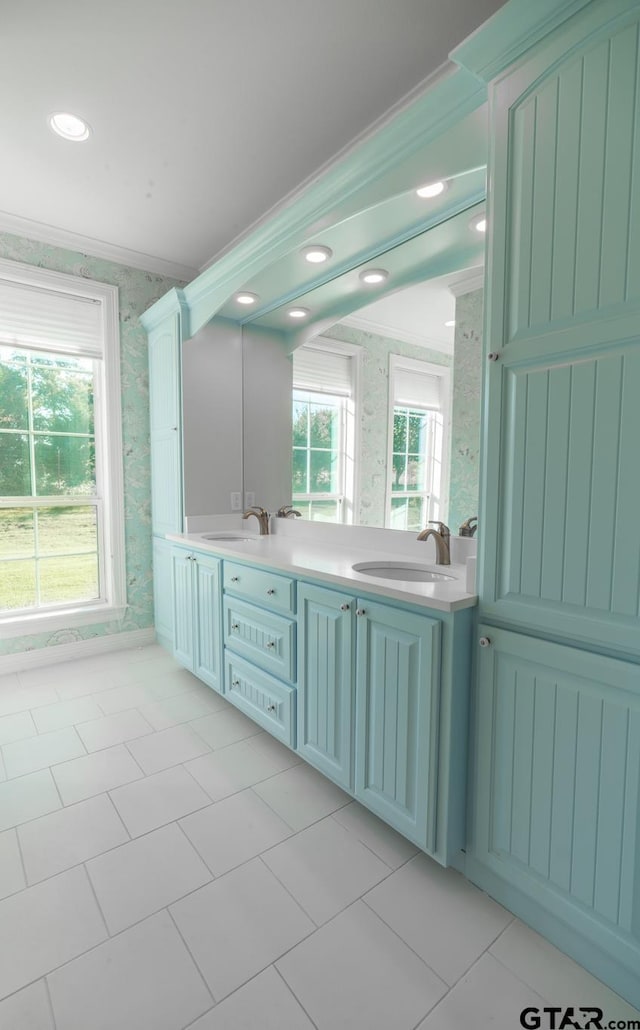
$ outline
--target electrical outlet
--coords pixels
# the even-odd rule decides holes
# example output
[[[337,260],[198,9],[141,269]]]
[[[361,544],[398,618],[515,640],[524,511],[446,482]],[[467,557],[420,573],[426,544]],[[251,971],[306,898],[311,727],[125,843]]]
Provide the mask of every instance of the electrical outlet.
[[[230,497],[231,507],[231,511],[238,511],[242,510],[242,496],[241,492],[231,492]]]
[[[246,508],[249,508],[255,506],[255,492],[245,492],[245,504]]]

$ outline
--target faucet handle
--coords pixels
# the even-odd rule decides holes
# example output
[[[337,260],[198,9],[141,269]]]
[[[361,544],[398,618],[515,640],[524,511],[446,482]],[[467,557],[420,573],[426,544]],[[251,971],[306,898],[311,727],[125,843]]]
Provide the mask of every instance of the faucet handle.
[[[277,510],[276,516],[280,518],[290,518],[301,517],[301,512],[295,509],[294,509],[292,505],[283,505]]]
[[[440,535],[446,538],[446,537],[450,536],[450,530],[443,521],[437,520],[429,520],[429,524],[437,525],[437,530]]]
[[[465,520],[461,525],[459,529],[459,536],[464,537],[473,537],[477,529],[478,520],[477,516],[472,516]]]

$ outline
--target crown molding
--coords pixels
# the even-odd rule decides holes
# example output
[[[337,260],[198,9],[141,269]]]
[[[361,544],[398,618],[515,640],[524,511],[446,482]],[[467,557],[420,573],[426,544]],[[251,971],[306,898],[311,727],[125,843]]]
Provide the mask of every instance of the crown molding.
[[[198,274],[198,270],[194,268],[98,240],[56,227],[0,211],[0,231],[54,246],[78,252],[82,254],[164,276],[184,282],[189,282]]]
[[[340,319],[340,324],[366,332],[372,333],[390,340],[396,340],[408,343],[426,349],[435,350],[449,355],[453,353],[453,340],[450,345],[444,341],[432,339],[411,331],[389,326],[358,315],[350,315]]]
[[[468,275],[457,277],[455,282],[447,284],[448,291],[456,298],[465,294],[484,288],[485,275],[483,266],[476,269],[471,269]]]

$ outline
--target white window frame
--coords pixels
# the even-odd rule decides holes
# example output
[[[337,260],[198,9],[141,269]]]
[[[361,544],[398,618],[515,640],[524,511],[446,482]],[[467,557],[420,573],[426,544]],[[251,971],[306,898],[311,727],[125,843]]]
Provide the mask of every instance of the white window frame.
[[[351,396],[343,398],[344,402],[343,414],[344,423],[341,429],[344,444],[340,454],[340,481],[339,524],[354,524],[359,504],[359,480],[360,430],[358,414],[360,409],[362,346],[350,344],[324,337],[316,337],[303,345],[307,348],[342,355],[351,359]],[[300,501],[308,501],[333,499],[336,495],[308,495],[296,494]],[[308,393],[317,393],[317,397],[323,397],[322,391],[310,391],[307,387],[297,386],[294,381],[293,389]],[[326,394],[330,396],[336,396],[327,389]]]
[[[73,628],[80,626],[121,620],[126,611],[125,535],[120,362],[118,287],[87,279],[0,259],[0,278],[28,286],[33,289],[52,290],[95,301],[102,305],[103,343],[103,359],[94,359],[94,381],[96,488],[102,521],[101,546],[98,560],[102,587],[102,600],[58,605],[30,611],[0,613],[0,639]],[[0,312],[0,344],[43,351],[43,347],[25,340],[12,339],[3,331]],[[0,508],[16,508],[21,500],[33,507],[34,498],[0,498]],[[61,498],[55,497],[36,497],[35,502],[38,507],[61,506]],[[62,353],[53,342],[46,350]],[[78,497],[76,506],[82,506],[82,498]]]
[[[450,366],[425,362],[391,353],[389,361],[388,427],[387,432],[387,475],[385,495],[385,528],[391,528],[391,502],[394,495],[392,491],[393,467],[393,442],[394,410],[396,406],[406,407],[406,405],[397,405],[395,399],[395,383],[397,371],[433,376],[441,379],[440,394],[442,403],[441,410],[443,426],[441,481],[441,498],[439,510],[435,512],[433,498],[430,498],[428,515],[430,519],[435,519],[446,522],[448,517],[450,466],[450,436],[451,432],[452,382]]]

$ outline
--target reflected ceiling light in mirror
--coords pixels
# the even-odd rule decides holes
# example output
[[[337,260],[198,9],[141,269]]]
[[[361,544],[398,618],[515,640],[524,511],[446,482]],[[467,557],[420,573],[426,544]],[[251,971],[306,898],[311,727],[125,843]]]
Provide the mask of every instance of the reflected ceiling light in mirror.
[[[445,181],[437,181],[428,183],[418,188],[416,192],[419,197],[428,199],[437,197],[447,190],[449,184]]]
[[[301,307],[289,309],[288,314],[290,318],[295,319],[303,319],[309,315],[309,309]]]
[[[455,327],[456,323],[455,320],[449,320],[444,323],[445,327]]]
[[[381,269],[367,269],[360,272],[359,277],[362,282],[368,285],[376,285],[386,281],[388,279],[389,275],[388,271]]]
[[[82,119],[75,115],[65,112],[57,112],[49,116],[48,122],[51,129],[59,136],[68,141],[81,142],[87,140],[91,131],[89,125]]]
[[[259,300],[258,295],[248,292],[244,291],[239,293],[235,295],[235,299],[237,303],[248,306],[254,304]]]
[[[473,229],[480,233],[485,233],[487,228],[487,218],[484,214],[472,220],[470,224]]]
[[[302,253],[306,260],[307,261],[313,264],[318,264],[323,263],[328,260],[333,256],[333,252],[329,247],[321,245],[311,245],[302,249]]]

